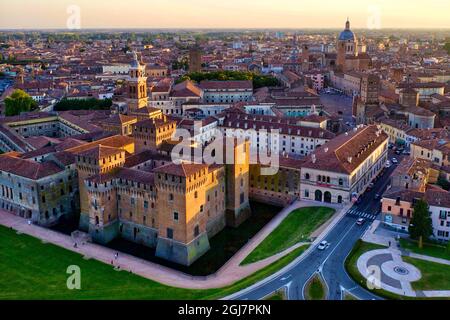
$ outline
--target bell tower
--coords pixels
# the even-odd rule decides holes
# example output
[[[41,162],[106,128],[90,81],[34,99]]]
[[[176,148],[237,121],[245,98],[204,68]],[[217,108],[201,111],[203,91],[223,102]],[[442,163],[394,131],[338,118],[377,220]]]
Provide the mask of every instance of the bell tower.
[[[147,107],[148,103],[147,84],[147,78],[145,75],[145,66],[141,65],[138,59],[136,52],[133,52],[133,61],[129,72],[128,83],[128,114],[131,115],[139,109]]]

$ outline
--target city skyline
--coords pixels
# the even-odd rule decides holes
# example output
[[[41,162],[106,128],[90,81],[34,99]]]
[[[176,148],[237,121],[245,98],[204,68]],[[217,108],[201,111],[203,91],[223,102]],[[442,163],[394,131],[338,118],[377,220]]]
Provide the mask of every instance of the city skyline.
[[[131,4],[115,0],[108,1],[66,0],[55,2],[47,0],[38,0],[30,1],[18,0],[11,3],[1,2],[0,7],[0,29],[134,29],[185,29],[202,28],[215,29],[240,28],[261,29],[342,28],[345,19],[349,17],[354,29],[364,28],[371,29],[408,28],[450,28],[450,24],[445,13],[450,11],[450,3],[439,0],[429,0],[426,6],[415,6],[410,1],[400,0],[393,3],[385,0],[373,1],[358,1],[352,0],[342,1],[337,5],[335,1],[326,0],[320,3],[310,3],[305,1],[281,0],[275,4],[268,0],[240,2],[236,0],[231,0],[226,3],[213,3],[203,0],[194,0],[189,2],[173,0],[169,3],[152,1],[136,0]]]

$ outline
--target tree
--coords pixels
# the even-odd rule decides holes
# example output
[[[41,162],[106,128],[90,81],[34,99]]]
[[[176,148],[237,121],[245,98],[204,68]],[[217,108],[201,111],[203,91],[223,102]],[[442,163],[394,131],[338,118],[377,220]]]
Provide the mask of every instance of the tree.
[[[450,56],[450,42],[447,42],[444,47],[444,48]]]
[[[11,116],[18,115],[23,112],[28,112],[33,110],[37,108],[37,104],[27,93],[20,89],[14,91],[11,95],[5,99],[5,116]]]
[[[419,241],[419,246],[421,249],[423,245],[423,241],[427,241],[433,233],[432,222],[429,212],[429,207],[427,203],[423,200],[418,200],[414,206],[414,210],[413,215],[409,229],[409,233],[411,238]]]
[[[109,110],[112,105],[112,99],[105,99],[101,100],[93,98],[87,99],[70,99],[64,98],[53,107],[55,111],[78,110]]]
[[[450,182],[445,179],[445,178],[441,176],[441,177],[438,178],[437,185],[438,185],[443,189],[449,191],[450,189]]]

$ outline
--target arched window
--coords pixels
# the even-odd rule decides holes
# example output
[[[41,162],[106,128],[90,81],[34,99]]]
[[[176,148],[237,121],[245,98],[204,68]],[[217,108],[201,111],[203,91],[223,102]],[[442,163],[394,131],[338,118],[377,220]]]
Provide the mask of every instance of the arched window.
[[[308,180],[310,179],[310,174],[308,173],[305,174],[305,179]]]
[[[173,201],[174,199],[174,195],[173,194],[169,194],[169,201]]]

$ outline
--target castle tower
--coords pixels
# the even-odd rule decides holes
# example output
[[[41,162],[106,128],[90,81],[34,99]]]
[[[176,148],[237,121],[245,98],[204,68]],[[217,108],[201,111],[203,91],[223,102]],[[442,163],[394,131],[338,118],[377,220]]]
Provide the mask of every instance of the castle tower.
[[[158,215],[158,237],[156,251],[156,256],[184,265],[189,266],[210,248],[206,227],[206,185],[208,177],[208,166],[203,164],[170,164],[160,167],[155,170],[155,184],[157,189],[158,199],[156,204]]]
[[[130,68],[128,82],[128,114],[131,115],[140,109],[147,107],[148,103],[147,82],[147,78],[145,75],[145,66],[141,65],[138,60],[137,53],[133,52],[134,58]]]
[[[96,145],[89,149],[81,151],[76,154],[76,159],[79,183],[80,203],[80,220],[79,229],[86,232],[91,230],[91,226],[97,226],[96,219],[97,211],[95,215],[91,210],[92,202],[91,204],[88,187],[85,182],[89,178],[110,172],[124,165],[125,161],[125,151],[120,149],[100,145]],[[108,220],[103,217],[98,219],[104,222]]]
[[[226,194],[226,221],[228,226],[237,227],[250,216],[251,212],[249,201],[249,193],[250,183],[249,185],[250,168],[249,164],[250,160],[250,142],[248,141],[242,142],[235,139],[225,139],[226,153],[226,185],[227,189]]]
[[[86,188],[89,206],[89,228],[88,226],[89,233],[94,241],[98,243],[105,244],[109,242],[118,236],[118,223],[117,196],[116,188],[113,177],[102,177],[100,174],[86,179],[84,182],[84,187]]]

